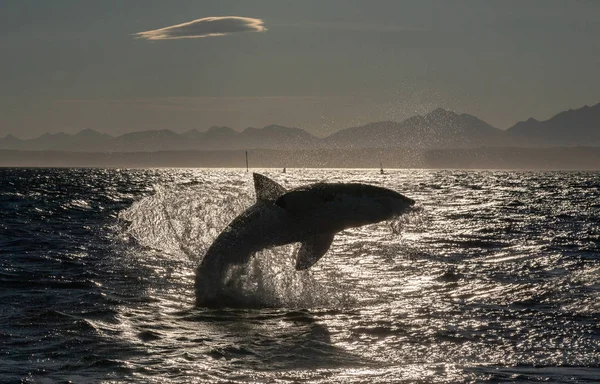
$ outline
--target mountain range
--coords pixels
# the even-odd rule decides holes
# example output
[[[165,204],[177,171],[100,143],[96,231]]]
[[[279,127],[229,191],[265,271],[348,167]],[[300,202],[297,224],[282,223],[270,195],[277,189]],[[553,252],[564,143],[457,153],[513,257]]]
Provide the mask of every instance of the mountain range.
[[[62,133],[47,133],[34,139],[22,140],[10,134],[0,139],[0,149],[15,150],[92,152],[146,152],[184,150],[229,150],[252,149],[278,149],[282,150],[313,149],[407,148],[430,149],[496,147],[600,146],[600,103],[593,106],[585,106],[579,109],[564,111],[545,121],[539,121],[532,118],[518,123],[506,130],[496,128],[472,115],[462,114],[439,108],[423,116],[417,115],[400,122],[389,121],[375,122],[360,126],[343,129],[324,138],[319,138],[299,128],[271,125],[261,128],[248,128],[240,132],[227,127],[212,127],[204,132],[193,129],[180,134],[169,130],[155,130],[127,133],[116,137],[89,129],[85,129],[74,135]]]

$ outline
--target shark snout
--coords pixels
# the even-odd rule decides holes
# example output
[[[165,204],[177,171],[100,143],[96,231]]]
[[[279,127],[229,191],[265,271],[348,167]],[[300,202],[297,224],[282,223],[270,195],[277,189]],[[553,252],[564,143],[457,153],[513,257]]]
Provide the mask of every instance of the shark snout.
[[[412,199],[404,195],[394,191],[389,195],[391,202],[392,209],[392,213],[397,215],[404,213],[408,210],[415,204],[415,200]]]
[[[410,209],[415,203],[415,200],[412,199],[392,190],[382,188],[376,199],[379,201],[385,213],[384,214],[388,216],[396,216],[404,213]]]
[[[416,202],[412,199],[400,194],[398,194],[398,198],[397,196],[393,201],[393,210],[395,214],[400,214],[405,212],[412,207],[415,203]]]
[[[403,196],[404,202],[409,206],[413,206],[415,204],[415,200],[412,199],[405,196]]]

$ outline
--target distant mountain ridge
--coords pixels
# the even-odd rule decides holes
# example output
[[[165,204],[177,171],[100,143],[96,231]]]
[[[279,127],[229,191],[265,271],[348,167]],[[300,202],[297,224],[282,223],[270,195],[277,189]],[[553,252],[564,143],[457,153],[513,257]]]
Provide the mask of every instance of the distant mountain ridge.
[[[528,141],[539,140],[548,145],[577,145],[600,146],[600,103],[593,106],[584,106],[578,109],[571,109],[560,113],[545,121],[541,121],[531,118],[524,122],[519,122],[507,130],[510,136]]]
[[[349,147],[353,148],[360,147],[383,148],[394,147],[428,148],[458,148],[497,144],[502,138],[504,132],[471,115],[465,114],[459,114],[439,108],[424,116],[415,116],[400,122],[391,122],[393,121],[370,123],[363,126],[344,129],[333,134],[324,139],[326,143],[338,148]]]
[[[545,121],[531,119],[517,124],[505,131],[494,127],[475,116],[457,113],[439,108],[423,116],[417,115],[400,122],[388,121],[370,123],[362,126],[343,129],[324,138],[319,138],[299,128],[271,125],[261,128],[247,128],[240,132],[227,127],[212,127],[204,132],[193,129],[180,134],[167,129],[131,132],[116,137],[89,129],[85,129],[73,135],[63,133],[45,134],[34,139],[22,140],[10,134],[0,139],[0,149],[18,150],[92,152],[122,152],[190,150],[280,149],[287,150],[328,148],[332,149],[357,148],[410,148],[431,149],[517,146],[523,147],[566,146],[600,146],[600,103],[593,106],[585,106],[579,109],[564,111]]]

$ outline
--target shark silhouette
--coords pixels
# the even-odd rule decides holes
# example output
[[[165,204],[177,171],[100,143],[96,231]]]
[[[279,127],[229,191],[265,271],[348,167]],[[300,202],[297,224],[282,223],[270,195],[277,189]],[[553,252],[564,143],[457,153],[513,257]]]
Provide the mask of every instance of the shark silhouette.
[[[357,227],[390,219],[407,211],[416,202],[392,190],[372,185],[356,183],[318,183],[300,187],[288,191],[276,182],[255,172],[253,176],[257,202],[238,216],[221,232],[207,251],[196,272],[196,293],[197,303],[201,305],[211,302],[218,294],[227,270],[231,265],[247,263],[253,254],[266,248],[300,242],[295,266],[296,270],[305,270],[314,265],[328,250],[336,233],[348,228]]]

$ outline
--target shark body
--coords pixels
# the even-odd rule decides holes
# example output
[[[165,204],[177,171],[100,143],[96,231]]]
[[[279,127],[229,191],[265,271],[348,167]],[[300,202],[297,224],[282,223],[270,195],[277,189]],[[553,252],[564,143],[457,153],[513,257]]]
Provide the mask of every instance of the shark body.
[[[218,283],[222,281],[230,265],[247,263],[253,254],[266,248],[295,243],[301,243],[297,256],[295,268],[300,271],[309,268],[317,262],[328,250],[336,233],[348,228],[357,227],[390,219],[405,212],[414,204],[413,200],[392,190],[372,185],[356,183],[317,183],[293,189],[289,191],[274,181],[262,175],[253,173],[257,202],[232,221],[219,235],[207,251],[196,272],[196,295],[198,304],[209,303],[218,293]]]

